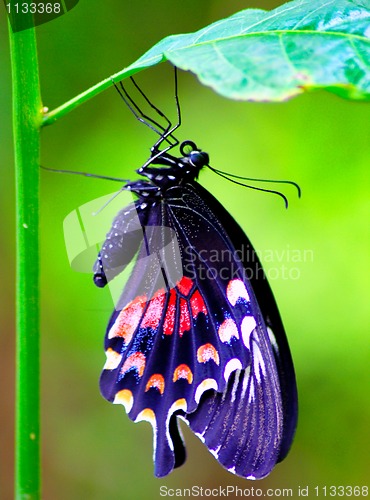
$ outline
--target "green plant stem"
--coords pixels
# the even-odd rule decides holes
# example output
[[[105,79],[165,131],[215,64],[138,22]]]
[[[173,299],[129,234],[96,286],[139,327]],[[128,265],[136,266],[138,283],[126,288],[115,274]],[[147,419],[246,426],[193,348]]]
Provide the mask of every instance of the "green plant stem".
[[[113,80],[117,82],[134,74],[139,71],[139,69],[133,70],[129,70],[129,68],[125,68],[125,69],[100,82],[82,93],[73,98],[57,108],[45,114],[42,122],[42,126],[50,125],[51,124],[71,111],[75,108],[101,92],[113,85]]]
[[[15,488],[17,500],[35,500],[40,498],[40,444],[39,333],[39,174],[39,159],[40,145],[39,132],[42,118],[36,45],[35,30],[29,29],[14,33],[9,25],[13,88],[13,122],[16,176],[16,235],[17,239],[16,312],[17,316],[16,355],[16,472]]]

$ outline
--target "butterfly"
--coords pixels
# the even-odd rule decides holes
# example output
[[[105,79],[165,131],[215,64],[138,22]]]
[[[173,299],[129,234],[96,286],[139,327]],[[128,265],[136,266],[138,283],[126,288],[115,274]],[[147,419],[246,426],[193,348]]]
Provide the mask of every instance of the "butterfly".
[[[181,142],[179,157],[169,153],[178,143],[173,134],[181,121],[178,105],[178,125],[160,128],[160,138],[152,148],[150,158],[137,172],[143,178],[125,183],[122,189],[132,192],[136,200],[117,214],[102,246],[94,267],[94,283],[102,288],[134,261],[132,271],[109,321],[105,338],[106,361],[100,379],[101,394],[110,402],[123,405],[130,419],[135,422],[148,421],[153,427],[155,476],[163,477],[184,463],[186,454],[178,420],[183,420],[200,439],[222,466],[232,473],[248,479],[261,479],[270,473],[274,466],[286,456],[291,446],[297,422],[297,392],[293,364],[285,332],[274,297],[255,251],[241,228],[220,202],[197,181],[201,169],[209,167],[209,156],[190,141]],[[150,119],[144,122],[156,131],[159,124]],[[148,118],[137,107],[134,112],[142,120]],[[166,141],[168,145],[161,150],[160,146]]]

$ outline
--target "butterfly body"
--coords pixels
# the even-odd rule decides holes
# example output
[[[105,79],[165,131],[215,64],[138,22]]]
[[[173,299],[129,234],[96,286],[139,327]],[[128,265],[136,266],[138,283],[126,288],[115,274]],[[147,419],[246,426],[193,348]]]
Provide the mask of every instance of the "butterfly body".
[[[133,421],[148,421],[153,426],[155,474],[161,478],[185,461],[185,450],[178,427],[178,418],[183,419],[205,444],[221,464],[231,472],[250,479],[264,478],[289,450],[295,430],[297,417],[297,395],[293,366],[284,330],[274,298],[259,261],[246,235],[227,211],[197,180],[200,170],[209,163],[208,155],[197,148],[194,143],[187,141],[180,146],[181,158],[153,149],[150,163],[136,171],[147,178],[127,183],[123,188],[136,194],[138,199],[117,215],[103,245],[94,268],[94,280],[97,286],[104,286],[117,275],[136,257],[135,265],[108,324],[105,342],[107,360],[102,373],[100,385],[103,397],[116,404],[122,404]]]

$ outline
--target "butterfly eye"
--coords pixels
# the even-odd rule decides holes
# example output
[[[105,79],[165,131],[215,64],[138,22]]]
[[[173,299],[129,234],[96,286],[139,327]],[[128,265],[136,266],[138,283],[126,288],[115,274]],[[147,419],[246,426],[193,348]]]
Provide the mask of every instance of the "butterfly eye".
[[[189,156],[193,151],[198,151],[198,149],[196,145],[193,141],[188,140],[183,142],[182,142],[180,146],[180,152],[185,158],[185,156]]]
[[[190,162],[195,166],[199,168],[203,167],[209,163],[209,156],[207,153],[200,151],[194,151],[189,154],[189,156]]]

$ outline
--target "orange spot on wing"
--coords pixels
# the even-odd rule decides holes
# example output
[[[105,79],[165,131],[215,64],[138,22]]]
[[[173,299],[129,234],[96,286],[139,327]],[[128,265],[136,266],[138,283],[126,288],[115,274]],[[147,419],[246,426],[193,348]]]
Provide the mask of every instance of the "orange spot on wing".
[[[187,410],[187,403],[184,397],[180,399],[176,400],[172,405],[169,411],[169,414],[171,414],[179,410],[183,410],[185,413]]]
[[[229,318],[228,318],[224,320],[224,321],[220,326],[218,330],[219,337],[222,342],[230,342],[231,338],[234,337],[239,338],[238,330],[235,321]]]
[[[189,278],[185,276],[184,275],[178,283],[177,282],[177,287],[180,292],[181,293],[186,296],[189,294],[193,286],[193,281]]]
[[[140,327],[144,328],[146,327],[157,328],[161,319],[162,315],[165,298],[165,294],[164,289],[160,289],[160,290],[156,292],[152,299],[149,302],[148,307],[146,311],[142,321]]]
[[[199,363],[205,363],[212,359],[218,366],[219,364],[219,356],[217,351],[213,345],[209,343],[208,343],[199,347],[197,351],[197,359]]]
[[[124,389],[118,392],[117,392],[114,399],[113,404],[122,404],[125,408],[127,413],[129,413],[132,408],[134,399],[133,400],[133,395],[131,391],[127,389]]]
[[[190,315],[188,307],[186,300],[181,298],[180,301],[180,316],[179,333],[180,337],[182,336],[184,332],[190,330],[191,326]]]
[[[176,305],[176,293],[174,289],[171,289],[169,299],[167,306],[165,320],[163,326],[163,331],[165,335],[172,335],[174,328],[175,319]]]
[[[142,377],[145,367],[146,359],[144,354],[140,352],[136,352],[132,354],[127,358],[122,366],[121,370],[121,374],[124,374],[130,370],[130,369],[135,368],[137,371],[139,376]]]
[[[140,321],[142,317],[144,308],[146,303],[146,296],[137,296],[134,300],[130,302],[121,310],[109,332],[108,337],[110,339],[116,337],[122,337],[127,345],[130,342],[134,333],[137,328]]]
[[[207,309],[202,296],[199,291],[200,290],[196,290],[192,295],[192,296],[190,300],[190,304],[193,318],[196,318],[198,314],[202,312],[206,315],[207,313]]]
[[[154,411],[150,408],[146,408],[140,412],[135,420],[135,422],[147,421],[148,422],[152,425],[154,431],[156,431],[157,424],[155,415]]]
[[[145,392],[152,388],[156,388],[161,393],[159,394],[163,394],[165,386],[165,384],[164,377],[160,374],[153,374],[149,379],[146,385]]]
[[[122,355],[111,348],[108,348],[106,352],[106,362],[103,368],[105,370],[112,370],[117,368],[122,358]]]
[[[215,379],[209,378],[204,380],[198,385],[198,386],[195,392],[194,399],[198,404],[203,393],[207,391],[212,389],[216,391],[218,390],[218,385]]]
[[[173,379],[173,383],[180,379],[185,379],[187,380],[189,384],[191,384],[193,380],[193,375],[191,370],[188,365],[184,364],[180,364],[174,371]]]

